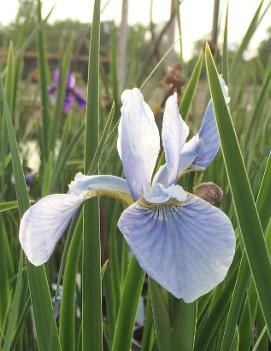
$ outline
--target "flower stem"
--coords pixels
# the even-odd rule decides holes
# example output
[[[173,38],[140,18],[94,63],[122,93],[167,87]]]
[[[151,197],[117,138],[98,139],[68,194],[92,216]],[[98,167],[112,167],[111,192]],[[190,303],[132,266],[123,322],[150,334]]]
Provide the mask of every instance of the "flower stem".
[[[112,351],[130,351],[135,319],[137,311],[139,299],[140,299],[145,274],[139,266],[134,256],[133,258],[132,256],[129,266],[121,298],[120,308],[118,313],[116,325],[113,342]]]

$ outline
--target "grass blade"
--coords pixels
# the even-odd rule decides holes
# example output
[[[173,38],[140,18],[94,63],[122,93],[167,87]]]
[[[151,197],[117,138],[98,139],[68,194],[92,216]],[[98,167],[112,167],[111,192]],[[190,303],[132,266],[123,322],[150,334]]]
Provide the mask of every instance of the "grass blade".
[[[262,228],[259,216],[256,207],[239,145],[231,117],[220,86],[218,74],[209,47],[206,47],[206,61],[209,84],[220,136],[222,152],[233,199],[240,229],[251,271],[264,317],[267,325],[269,337],[271,334],[271,316],[269,312],[271,308],[270,294],[271,288],[271,266],[267,248],[264,240]]]
[[[63,290],[60,313],[60,320],[59,324],[60,332],[60,339],[61,345],[63,350],[71,351],[75,350],[75,304],[76,282],[76,275],[77,273],[82,245],[82,239],[83,225],[82,216],[80,216],[78,220],[77,225],[73,234],[68,253],[67,258],[63,280]]]
[[[43,28],[41,25],[41,29],[38,34],[37,46],[38,48],[38,57],[40,73],[40,91],[41,95],[42,115],[42,152],[41,156],[43,161],[47,161],[48,157],[48,144],[49,118],[48,104],[47,81],[47,66],[45,54]],[[37,9],[39,24],[40,26],[42,23],[41,6],[41,2],[42,1],[38,0]]]
[[[28,278],[32,303],[36,330],[39,347],[40,350],[44,351],[49,349],[60,350],[60,346],[52,307],[50,293],[44,267],[40,267],[36,268],[29,263],[27,263]],[[12,156],[13,172],[14,170],[16,192],[20,217],[30,206],[30,202],[28,196],[27,188],[23,172],[14,129],[12,123],[10,108],[2,85],[2,95],[8,135],[10,150]],[[19,284],[16,288],[22,292],[23,283],[22,280],[22,258],[18,275]],[[7,75],[6,79],[12,79],[12,76]],[[18,308],[20,303],[17,299]],[[12,63],[8,62],[8,66]],[[14,314],[17,312],[15,308]]]
[[[83,223],[84,232],[83,237],[83,259],[82,282],[83,301],[82,310],[82,347],[83,351],[101,351],[103,348],[102,310],[101,272],[100,222],[99,205],[99,199],[96,198],[86,202],[84,206]],[[99,62],[100,40],[100,0],[95,0],[92,25],[89,61],[88,84],[87,88],[88,92],[87,100],[85,146],[85,171],[87,172],[90,167],[92,158],[94,157],[99,138]]]
[[[9,210],[18,208],[18,202],[16,201],[8,201],[10,202],[6,202],[0,203],[0,212],[2,212],[9,211]]]
[[[174,318],[172,323],[173,331],[173,351],[192,351],[194,347],[194,343],[196,331],[197,309],[197,303],[186,303],[181,300],[174,299],[174,305],[176,309],[174,311]]]
[[[265,0],[261,0],[254,15],[246,32],[244,36],[243,37],[241,44],[234,58],[230,68],[230,79],[232,80],[238,77],[238,69],[242,61],[242,58],[243,54],[247,47],[253,35],[256,30],[259,23],[263,16],[260,16],[260,14],[264,1]],[[265,13],[266,13],[269,6],[270,6],[270,2],[264,12]]]
[[[121,300],[120,307],[117,319],[113,342],[112,351],[130,351],[132,339],[134,323],[135,321],[138,304],[142,289],[145,274],[139,266],[135,258],[133,256],[130,262],[129,267],[123,289]]]
[[[149,351],[153,350],[154,337],[153,320],[152,316],[151,303],[150,290],[148,290],[147,300],[146,305],[146,311],[145,315],[144,328],[142,340],[141,351]]]
[[[159,351],[166,351],[173,350],[172,345],[172,332],[170,320],[168,311],[163,300],[162,294],[160,290],[160,286],[153,280],[149,278],[149,282],[151,294],[151,299],[153,315],[155,330],[156,338]]]
[[[59,83],[56,102],[53,117],[50,124],[50,128],[48,137],[49,139],[48,144],[50,148],[50,152],[54,153],[55,149],[56,142],[60,125],[61,119],[63,112],[64,103],[66,95],[66,88],[67,80],[70,64],[71,55],[73,46],[73,40],[71,40],[67,49],[61,62],[60,73]]]
[[[235,286],[232,297],[231,305],[229,310],[222,341],[220,351],[226,351],[232,339],[242,305],[242,301],[244,301],[246,293],[247,288],[250,280],[248,263],[245,255],[243,255],[240,266]],[[264,174],[262,180],[261,185],[257,199],[256,203],[258,211],[261,221],[263,229],[267,236],[268,229],[268,225],[271,214],[271,210],[269,206],[269,195],[271,192],[271,157],[269,157]]]
[[[225,80],[226,84],[228,84],[229,77],[228,68],[228,19],[229,7],[229,3],[227,2],[226,14],[225,19],[224,35],[223,46],[222,67],[222,71],[224,80]]]
[[[180,109],[180,113],[183,119],[185,120],[188,116],[194,96],[195,96],[196,89],[198,84],[201,72],[202,67],[203,55],[201,51],[199,56],[188,83],[186,86],[181,102]]]

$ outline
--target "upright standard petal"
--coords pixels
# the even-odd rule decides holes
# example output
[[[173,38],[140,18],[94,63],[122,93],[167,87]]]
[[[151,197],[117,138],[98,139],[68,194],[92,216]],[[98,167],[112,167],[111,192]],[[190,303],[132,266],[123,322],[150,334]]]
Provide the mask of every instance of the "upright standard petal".
[[[195,170],[205,170],[208,166],[213,160],[219,150],[220,146],[220,141],[214,113],[213,108],[212,102],[210,101],[205,112],[203,117],[201,126],[197,135],[190,139],[188,143],[186,143],[182,150],[180,154],[180,162],[179,175],[185,171],[189,167]]]
[[[233,227],[229,219],[222,211],[196,196],[190,195],[186,202],[179,204],[174,201],[170,204],[157,206],[140,200],[124,211],[119,221],[118,225],[142,268],[162,286],[178,298],[182,298],[185,302],[190,303],[208,292],[215,287],[224,279],[232,261],[235,249],[235,239]]]
[[[62,236],[71,220],[82,203],[85,199],[84,195],[66,194],[56,194],[44,197],[26,211],[21,220],[19,234],[19,239],[22,247],[28,259],[33,265],[38,266],[48,261],[49,258],[53,252],[56,245]]]
[[[202,120],[201,126],[198,133],[185,144],[182,150],[180,155],[179,172],[179,176],[189,167],[194,170],[205,170],[215,157],[220,148],[220,141],[212,101],[211,103],[211,99],[208,104]],[[229,103],[230,99],[228,95],[228,88],[224,81],[220,75],[220,82],[226,102]]]
[[[166,186],[169,186],[176,183],[178,177],[179,169],[179,164],[180,154],[183,147],[187,138],[189,133],[189,129],[186,123],[182,119],[179,113],[179,110],[177,102],[177,95],[176,93],[167,99],[163,118],[162,133],[162,141],[163,147],[165,154],[166,164],[160,168],[155,177],[154,182],[161,183]]]
[[[75,76],[72,72],[68,72],[68,73],[66,81],[66,88],[69,89],[74,89],[76,84]]]
[[[118,150],[120,157],[122,160],[125,177],[126,178],[132,195],[134,199],[137,199],[149,190],[153,171],[156,163],[160,147],[160,143],[159,132],[152,112],[150,108],[145,102],[141,93],[137,88],[130,90],[125,90],[122,95],[121,98],[123,105],[121,109],[121,117],[119,125]]]

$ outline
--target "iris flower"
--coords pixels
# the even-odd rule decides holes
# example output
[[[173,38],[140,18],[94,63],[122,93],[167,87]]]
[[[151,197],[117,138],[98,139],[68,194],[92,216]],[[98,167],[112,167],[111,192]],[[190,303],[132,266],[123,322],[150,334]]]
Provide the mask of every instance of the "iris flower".
[[[65,99],[64,104],[64,112],[67,113],[72,107],[73,101],[75,100],[80,108],[84,108],[86,106],[86,102],[85,100],[81,95],[76,88],[76,82],[74,74],[70,71],[67,76],[66,83]],[[59,69],[56,69],[53,73],[53,80],[52,84],[48,87],[48,93],[51,97],[53,103],[57,102],[56,101],[56,96],[60,81],[60,73]]]
[[[186,143],[189,132],[189,128],[179,114],[176,94],[171,96],[167,100],[164,113],[162,129],[162,143],[165,154],[165,163],[153,177],[153,173],[156,165],[160,147],[159,132],[152,112],[139,90],[135,88],[123,91],[121,114],[117,147],[123,166],[125,179],[108,175],[89,176],[78,173],[70,184],[68,193],[45,196],[25,212],[21,222],[19,236],[22,247],[29,261],[37,266],[46,262],[53,252],[56,245],[69,223],[84,201],[97,195],[111,195],[119,199],[126,199],[130,204],[123,212],[118,222],[118,226],[133,253],[144,271],[177,298],[181,298],[186,302],[192,302],[215,287],[224,279],[233,259],[235,248],[235,237],[233,228],[229,219],[221,210],[202,199],[185,191],[177,182],[180,176],[189,170],[204,170],[214,158],[220,147],[219,138],[212,103],[209,102],[198,133]]]

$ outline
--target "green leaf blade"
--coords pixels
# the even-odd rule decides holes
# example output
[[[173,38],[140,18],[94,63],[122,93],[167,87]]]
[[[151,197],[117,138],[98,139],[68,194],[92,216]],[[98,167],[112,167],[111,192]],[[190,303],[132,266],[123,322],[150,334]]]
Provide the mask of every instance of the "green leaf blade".
[[[103,335],[102,312],[101,258],[100,229],[100,222],[99,199],[96,198],[86,202],[83,209],[83,248],[82,287],[83,300],[82,309],[82,347],[83,351],[93,350],[98,351],[103,351]],[[99,135],[99,59],[100,49],[100,0],[95,0],[92,25],[91,34],[87,91],[86,125],[85,138],[85,172],[88,172],[91,162],[95,155],[95,151],[98,145]]]
[[[261,306],[268,329],[268,332],[271,337],[271,317],[269,312],[271,308],[270,294],[271,288],[271,265],[266,245],[264,240],[262,227],[250,186],[243,159],[236,134],[226,102],[225,102],[222,90],[220,86],[218,74],[209,48],[207,46],[206,53],[206,63],[210,89],[217,121],[218,128],[220,136],[222,152],[236,212],[241,233],[252,274]]]

